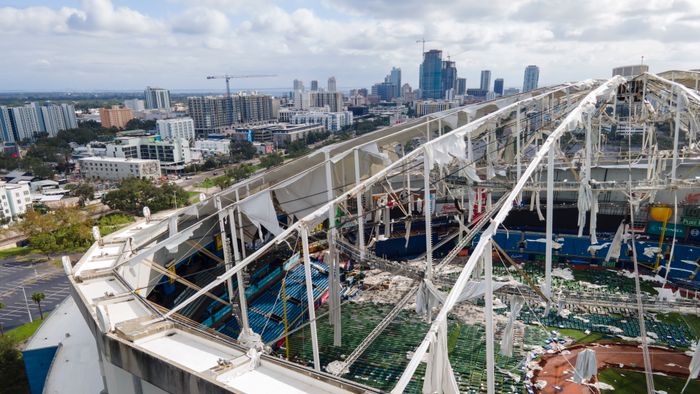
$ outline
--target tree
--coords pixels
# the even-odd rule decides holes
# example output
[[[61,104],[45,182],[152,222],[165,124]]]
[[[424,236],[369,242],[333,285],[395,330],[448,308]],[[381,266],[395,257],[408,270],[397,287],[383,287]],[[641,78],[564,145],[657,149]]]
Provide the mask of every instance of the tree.
[[[166,183],[157,188],[149,179],[129,178],[121,182],[117,190],[111,191],[103,197],[102,202],[113,209],[138,215],[142,215],[143,207],[148,206],[153,213],[167,209],[170,209],[187,205],[189,197],[186,191],[179,186],[171,183]]]
[[[305,154],[310,150],[306,144],[303,140],[297,140],[292,142],[287,145],[287,152],[290,157],[299,157]]]
[[[260,164],[266,168],[267,169],[280,164],[283,163],[284,159],[282,157],[279,153],[273,153],[262,157],[260,160]]]
[[[70,195],[75,197],[79,197],[79,202],[81,206],[84,206],[87,201],[94,199],[94,195],[95,189],[93,185],[85,182],[82,182],[77,185],[71,189]]]
[[[28,385],[26,378],[25,366],[22,358],[22,354],[18,349],[17,340],[7,334],[0,337],[0,383],[2,388],[2,392],[11,393],[29,393]]]
[[[91,233],[91,223],[85,212],[75,208],[63,207],[45,214],[35,211],[28,211],[20,225],[20,229],[34,248],[39,250],[49,258],[52,253],[85,250],[93,241]]]
[[[143,129],[141,130],[152,130],[156,128],[156,120],[144,120],[135,118],[130,120],[129,120],[125,126],[125,130]]]
[[[252,165],[246,164],[242,164],[226,171],[226,175],[230,178],[235,182],[246,178],[256,170]]]
[[[238,162],[252,159],[255,155],[258,152],[251,142],[247,141],[243,141],[231,140],[229,149],[230,151],[230,156],[233,161]]]
[[[43,320],[43,312],[41,307],[41,303],[45,298],[45,294],[41,292],[34,292],[31,296],[32,300],[37,303],[38,308],[40,313],[40,319]]]
[[[232,179],[227,175],[222,175],[214,178],[212,180],[215,186],[219,187],[220,190],[223,190],[232,185]]]

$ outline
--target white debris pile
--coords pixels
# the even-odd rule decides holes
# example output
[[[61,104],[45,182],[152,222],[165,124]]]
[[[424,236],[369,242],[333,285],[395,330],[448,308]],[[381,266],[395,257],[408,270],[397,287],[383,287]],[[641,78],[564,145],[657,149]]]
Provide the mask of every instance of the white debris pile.
[[[609,390],[614,391],[614,386],[611,385],[604,382],[599,381],[591,385],[599,390]]]
[[[618,337],[625,341],[632,342],[642,343],[642,339],[641,336],[635,337],[630,337],[622,335],[617,335],[617,337]],[[657,341],[649,336],[647,336],[647,343],[649,344],[653,344]]]
[[[640,274],[639,276],[641,280],[662,283],[664,283],[664,278],[658,275],[653,276]],[[622,270],[616,271],[612,270],[610,271],[615,272],[619,275],[621,275],[629,278],[634,279],[635,277],[634,273],[626,270]]]
[[[598,324],[594,324],[593,327],[607,328],[611,333],[615,333],[615,334],[624,332],[624,330],[618,327],[610,326],[611,325]]]
[[[573,280],[574,278],[573,274],[570,268],[556,268],[552,269],[552,276],[554,277],[558,277],[567,280]]]
[[[358,302],[367,302],[383,304],[395,304],[400,300],[404,293],[410,289],[413,284],[413,280],[409,278],[392,274],[378,269],[374,269],[369,271],[365,271],[364,286],[364,290],[357,299]]]

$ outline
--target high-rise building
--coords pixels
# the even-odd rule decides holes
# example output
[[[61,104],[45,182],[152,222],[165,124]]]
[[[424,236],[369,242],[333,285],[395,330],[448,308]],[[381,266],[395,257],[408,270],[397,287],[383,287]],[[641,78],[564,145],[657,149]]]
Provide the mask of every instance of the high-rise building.
[[[323,107],[328,106],[330,112],[339,112],[344,110],[343,100],[342,93],[338,92],[311,92],[309,99],[309,107],[316,107],[320,108]]]
[[[12,125],[11,118],[11,110],[6,106],[0,106],[0,138],[4,142],[16,142],[15,136]]]
[[[28,105],[32,108],[36,115],[38,124],[38,132],[47,132],[46,125],[44,121],[42,110],[41,106],[37,103],[33,102]]]
[[[130,109],[135,112],[145,110],[145,104],[144,100],[138,99],[128,99],[123,102],[124,106]]]
[[[419,86],[422,98],[435,99],[439,99],[443,97],[444,92],[442,88],[442,52],[439,50],[429,50],[423,54],[423,61],[420,67],[419,74]]]
[[[161,120],[157,120],[156,125],[158,133],[162,139],[170,139],[183,138],[191,141],[195,139],[194,123],[192,118],[188,117],[181,118],[169,119]]]
[[[233,101],[235,106],[238,110],[237,122],[244,123],[251,123],[264,121],[274,119],[273,110],[273,101],[271,96],[255,94],[245,95],[244,94],[233,96]]]
[[[310,96],[311,92],[305,92],[300,90],[294,91],[293,97],[294,109],[309,109],[310,105]]]
[[[336,79],[334,76],[331,76],[328,80],[327,87],[327,91],[330,92],[337,92]]]
[[[410,84],[406,83],[401,87],[401,97],[404,103],[413,102],[416,98],[416,93],[412,88]]]
[[[311,88],[311,91],[318,91],[318,81],[316,80],[312,80],[310,84]]]
[[[77,128],[77,121],[74,106],[70,104],[60,104],[62,105],[50,104],[40,105],[36,103],[32,103],[27,105],[19,107],[12,107],[0,106],[0,140],[7,142],[18,142],[25,139],[34,140],[40,133],[46,133],[50,136],[55,136],[60,130],[73,129]]]
[[[538,87],[539,71],[538,66],[534,65],[528,65],[525,70],[524,75],[523,89],[522,92],[524,93],[535,89]]]
[[[457,87],[457,70],[454,61],[447,60],[442,62],[442,69],[441,73],[442,81],[442,88],[444,93],[443,98],[447,98],[449,99],[453,98],[456,93]]]
[[[145,97],[145,109],[159,109],[170,110],[171,106],[170,96],[170,92],[168,90],[156,87],[150,87],[150,86],[145,89],[144,93]]]
[[[304,86],[303,81],[296,79],[293,82],[293,91],[302,91],[304,90]]]
[[[44,129],[48,134],[50,136],[56,136],[59,130],[63,130],[68,129],[65,122],[62,107],[57,105],[48,105],[44,106],[38,107],[41,115],[40,117],[44,125]]]
[[[236,120],[232,97],[195,96],[197,97],[188,97],[188,114],[193,119],[195,131],[197,137],[206,137],[209,132],[232,125]]]
[[[16,140],[17,141],[21,141],[27,139],[31,140],[35,139],[38,134],[42,132],[40,127],[39,118],[35,108],[30,105],[26,105],[21,107],[14,107],[10,109],[10,118]]]
[[[78,126],[75,109],[74,105],[70,104],[60,104],[63,112],[64,119],[67,129],[76,129]]]
[[[457,84],[456,95],[464,95],[466,92],[467,87],[466,86],[466,78],[457,78]]]
[[[394,85],[393,97],[401,97],[401,68],[392,67],[390,72],[385,79],[385,83],[386,81]]]
[[[102,127],[109,128],[113,127],[120,128],[125,128],[128,121],[134,118],[133,114],[131,110],[127,108],[121,108],[115,105],[110,108],[100,108],[99,112],[100,114],[100,119]]]
[[[504,88],[504,82],[503,78],[498,78],[494,80],[494,90],[493,88],[494,93],[498,96],[503,96]]]
[[[188,97],[188,112],[194,123],[196,137],[206,137],[210,132],[241,123],[252,123],[275,119],[273,104],[273,100],[271,96],[256,94],[238,94],[227,97],[220,96],[216,97]],[[309,94],[298,90],[294,94]]]
[[[384,82],[378,83],[373,85],[371,89],[371,94],[376,95],[383,101],[391,101],[395,97],[395,93],[396,89],[394,84],[390,82]]]
[[[491,71],[489,70],[482,70],[481,73],[480,85],[480,89],[485,91],[489,91],[490,89]]]

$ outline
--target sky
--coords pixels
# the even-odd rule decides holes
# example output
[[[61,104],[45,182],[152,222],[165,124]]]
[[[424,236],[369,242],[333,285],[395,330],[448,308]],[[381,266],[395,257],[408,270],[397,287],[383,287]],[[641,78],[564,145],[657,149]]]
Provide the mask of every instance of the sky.
[[[402,69],[402,81],[417,89],[419,64],[422,60],[420,39],[426,39],[426,49],[439,49],[457,63],[458,76],[467,78],[467,87],[478,87],[480,70],[491,69],[493,79],[503,77],[506,87],[521,87],[525,66],[536,63],[540,68],[540,85],[610,76],[613,66],[637,64],[642,60],[654,71],[700,68],[700,0],[687,0],[317,0],[0,0],[0,91],[141,90],[147,85],[179,90],[216,90],[224,88],[224,81],[205,79],[211,74],[275,74],[276,77],[232,80],[233,89],[271,88],[291,90],[293,78],[302,79],[307,87],[314,78],[324,88],[328,77],[335,75],[339,89],[366,87],[381,81],[394,65]]]

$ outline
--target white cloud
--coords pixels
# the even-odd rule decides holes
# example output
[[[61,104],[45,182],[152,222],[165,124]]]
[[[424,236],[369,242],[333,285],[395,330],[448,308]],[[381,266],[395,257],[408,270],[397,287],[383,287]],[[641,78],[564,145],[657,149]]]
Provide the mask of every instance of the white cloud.
[[[201,7],[195,7],[186,10],[181,14],[177,16],[172,20],[171,24],[173,31],[177,33],[194,34],[224,34],[229,31],[230,27],[228,18],[223,12],[213,9]]]
[[[381,80],[392,66],[402,67],[404,81],[416,85],[420,51],[418,40],[425,36],[428,48],[437,48],[456,61],[460,76],[468,78],[468,86],[476,86],[480,69],[491,68],[495,77],[505,77],[506,86],[520,86],[525,65],[539,64],[543,83],[607,76],[611,68],[620,63],[634,63],[644,54],[654,70],[697,67],[691,54],[700,52],[700,1],[649,0],[641,3],[636,0],[596,0],[563,2],[556,0],[437,0],[429,2],[422,0],[324,0],[321,7],[308,1],[238,0],[161,0],[159,15],[137,7],[120,7],[110,0],[83,0],[79,8],[0,7],[0,49],[7,56],[0,60],[0,85],[6,89],[75,87],[80,88],[137,88],[152,83],[174,88],[218,88],[214,82],[203,80],[204,75],[216,72],[280,74],[278,78],[236,81],[236,87],[268,86],[287,87],[294,78],[325,80],[335,74],[341,87],[366,86]],[[40,72],[41,67],[51,67],[52,73]]]

